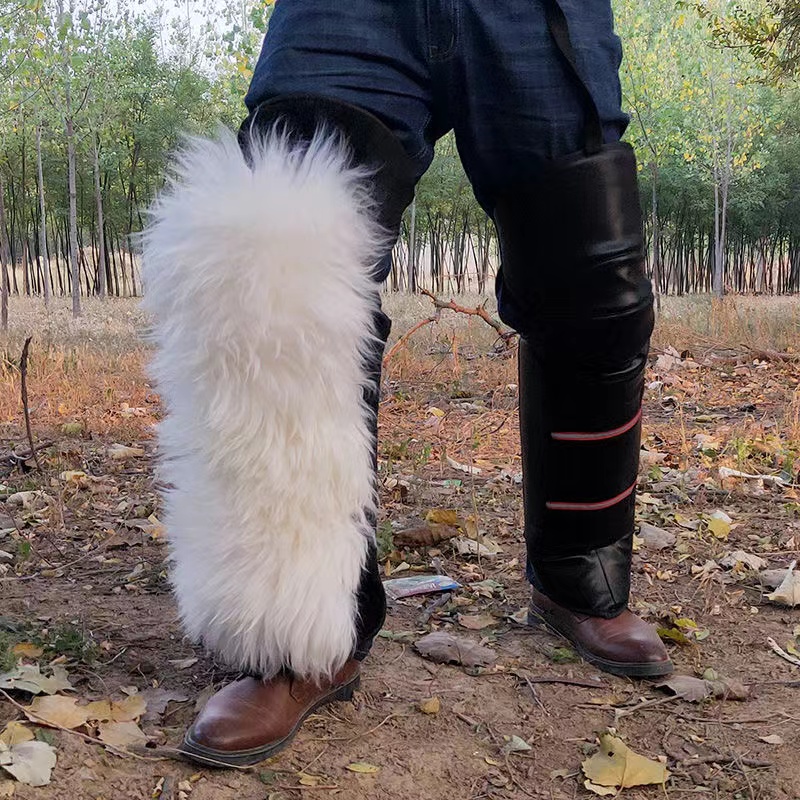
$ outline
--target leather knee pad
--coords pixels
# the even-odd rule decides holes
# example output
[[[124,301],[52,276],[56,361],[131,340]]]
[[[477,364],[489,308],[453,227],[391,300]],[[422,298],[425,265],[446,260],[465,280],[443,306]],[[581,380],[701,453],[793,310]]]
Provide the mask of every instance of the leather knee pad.
[[[372,171],[373,194],[379,222],[394,238],[398,235],[403,212],[413,199],[415,180],[415,172],[412,161],[394,134],[379,119],[359,107],[320,95],[285,95],[266,101],[253,110],[239,128],[239,142],[246,155],[252,136],[269,132],[276,128],[290,136],[310,142],[320,129],[329,130],[343,136],[352,154],[353,163]]]
[[[501,246],[502,268],[499,281],[508,323],[514,326],[543,357],[571,358],[573,368],[586,366],[611,373],[619,372],[644,355],[653,325],[652,290],[643,269],[644,249],[635,157],[628,144],[606,145],[598,154],[581,154],[558,161],[533,185],[517,187],[496,200],[495,218]]]

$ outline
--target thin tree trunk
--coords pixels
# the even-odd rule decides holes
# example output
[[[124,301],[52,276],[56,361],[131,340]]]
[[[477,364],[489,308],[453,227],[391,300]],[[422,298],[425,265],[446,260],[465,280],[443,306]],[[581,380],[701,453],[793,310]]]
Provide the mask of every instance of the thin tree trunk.
[[[0,174],[0,269],[2,272],[2,286],[0,290],[0,326],[4,332],[8,330],[8,309],[9,287],[8,262],[10,258],[10,251],[8,245],[6,223],[5,194],[5,187],[2,174]]]
[[[69,90],[67,86],[66,97],[67,114],[65,118],[65,130],[67,139],[68,161],[69,207],[69,235],[70,267],[72,295],[72,306],[73,316],[77,317],[81,315],[80,281],[78,253],[77,217],[76,161],[74,137],[74,127],[71,115],[71,100]]]
[[[98,273],[98,294],[101,299],[106,299],[107,293],[106,262],[104,228],[104,219],[100,175],[99,150],[98,138],[95,136],[94,147],[94,177],[97,208],[98,246],[99,254],[97,271]]]

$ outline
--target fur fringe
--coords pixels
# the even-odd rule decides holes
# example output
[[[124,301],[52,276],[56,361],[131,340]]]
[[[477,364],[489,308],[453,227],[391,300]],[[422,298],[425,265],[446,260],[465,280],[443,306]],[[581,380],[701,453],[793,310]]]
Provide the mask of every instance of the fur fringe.
[[[355,642],[358,586],[372,532],[367,515],[375,510],[372,441],[362,392],[367,379],[363,356],[373,335],[377,288],[369,273],[386,244],[384,232],[377,225],[365,173],[348,165],[348,152],[339,138],[321,131],[307,147],[293,144],[277,130],[254,142],[248,166],[233,135],[226,132],[214,141],[193,139],[178,157],[174,176],[154,208],[144,239],[146,306],[154,315],[157,350],[153,372],[167,412],[160,433],[167,524],[173,562],[172,579],[185,629],[229,665],[270,678],[284,666],[300,676],[317,680],[335,673],[351,655]]]

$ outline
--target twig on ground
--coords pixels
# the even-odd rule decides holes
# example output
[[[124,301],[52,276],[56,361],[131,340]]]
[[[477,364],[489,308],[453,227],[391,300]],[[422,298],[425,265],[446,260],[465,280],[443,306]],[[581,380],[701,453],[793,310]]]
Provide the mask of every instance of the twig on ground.
[[[390,349],[383,358],[383,366],[385,367],[395,353],[397,351],[403,347],[411,336],[419,329],[427,325],[438,321],[439,317],[438,313],[435,315],[425,319],[417,323],[398,340]]]
[[[703,756],[697,755],[683,758],[676,762],[682,766],[690,766],[698,764],[721,763],[735,763],[754,768],[765,768],[773,766],[773,762],[760,759],[739,756],[732,752],[728,754],[717,753]]]
[[[627,709],[619,709],[615,710],[615,721],[644,709],[660,706],[683,698],[679,695],[675,695],[669,697],[650,700],[645,701],[637,705]]]
[[[400,718],[408,715],[397,713],[391,713],[386,717],[376,726],[362,733],[359,733],[353,736],[343,737],[318,737],[308,740],[311,741],[330,742],[339,741],[350,742],[371,734],[376,731],[389,721],[395,718]]]
[[[788,662],[796,666],[800,666],[800,659],[788,653],[780,647],[774,639],[768,636],[767,642],[773,652]]]
[[[576,679],[572,679],[555,676],[530,677],[525,675],[517,675],[523,678],[529,684],[559,684],[589,688],[600,689],[605,688],[603,683],[587,681]]]
[[[414,333],[425,326],[439,321],[442,310],[449,310],[470,316],[477,316],[495,330],[507,351],[511,348],[513,340],[517,337],[517,333],[505,327],[491,316],[483,305],[470,308],[459,305],[453,299],[446,301],[436,297],[432,292],[422,289],[421,293],[432,300],[436,312],[431,316],[417,323],[399,339],[389,350],[383,358],[384,368],[391,359],[407,342]],[[458,358],[457,350],[454,337],[448,352],[453,352],[454,360]]]
[[[539,697],[533,682],[531,678],[525,678],[526,682],[531,692],[533,699],[536,704],[542,711],[545,715],[549,715],[549,711],[545,707]]]
[[[458,304],[452,299],[448,301],[444,301],[436,297],[432,292],[423,289],[421,293],[431,299],[437,311],[446,310],[450,310],[470,316],[477,316],[485,322],[497,332],[498,336],[503,342],[506,347],[509,348],[513,339],[517,336],[516,332],[506,328],[499,322],[491,317],[483,304],[474,308],[467,308]]]
[[[27,389],[27,367],[29,348],[32,337],[30,336],[25,339],[22,351],[20,361],[21,391],[21,397],[23,408],[27,437],[32,455],[37,468],[41,471],[42,469],[38,456],[37,449],[34,443],[31,426]]]

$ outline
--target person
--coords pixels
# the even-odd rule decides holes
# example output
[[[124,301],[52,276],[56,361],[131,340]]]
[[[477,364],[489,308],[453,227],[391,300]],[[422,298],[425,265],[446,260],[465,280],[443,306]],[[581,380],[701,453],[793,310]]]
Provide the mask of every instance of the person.
[[[178,156],[173,177],[154,208],[144,242],[145,279],[158,347],[153,369],[167,410],[160,434],[175,590],[186,631],[245,676],[213,696],[186,735],[181,749],[196,762],[223,766],[254,764],[286,746],[309,714],[326,703],[352,697],[363,660],[384,620],[385,602],[376,556],[376,441],[381,357],[391,324],[381,309],[379,288],[390,267],[390,252],[416,184],[431,162],[435,141],[452,129],[475,196],[496,225],[502,262],[496,282],[500,318],[519,332],[519,398],[530,619],[566,637],[586,660],[609,673],[637,677],[666,675],[673,667],[656,631],[628,609],[644,373],[653,321],[651,285],[644,272],[644,248],[635,156],[620,138],[626,127],[618,75],[622,55],[609,0],[277,0],[246,100],[249,113],[238,134],[193,142]]]

